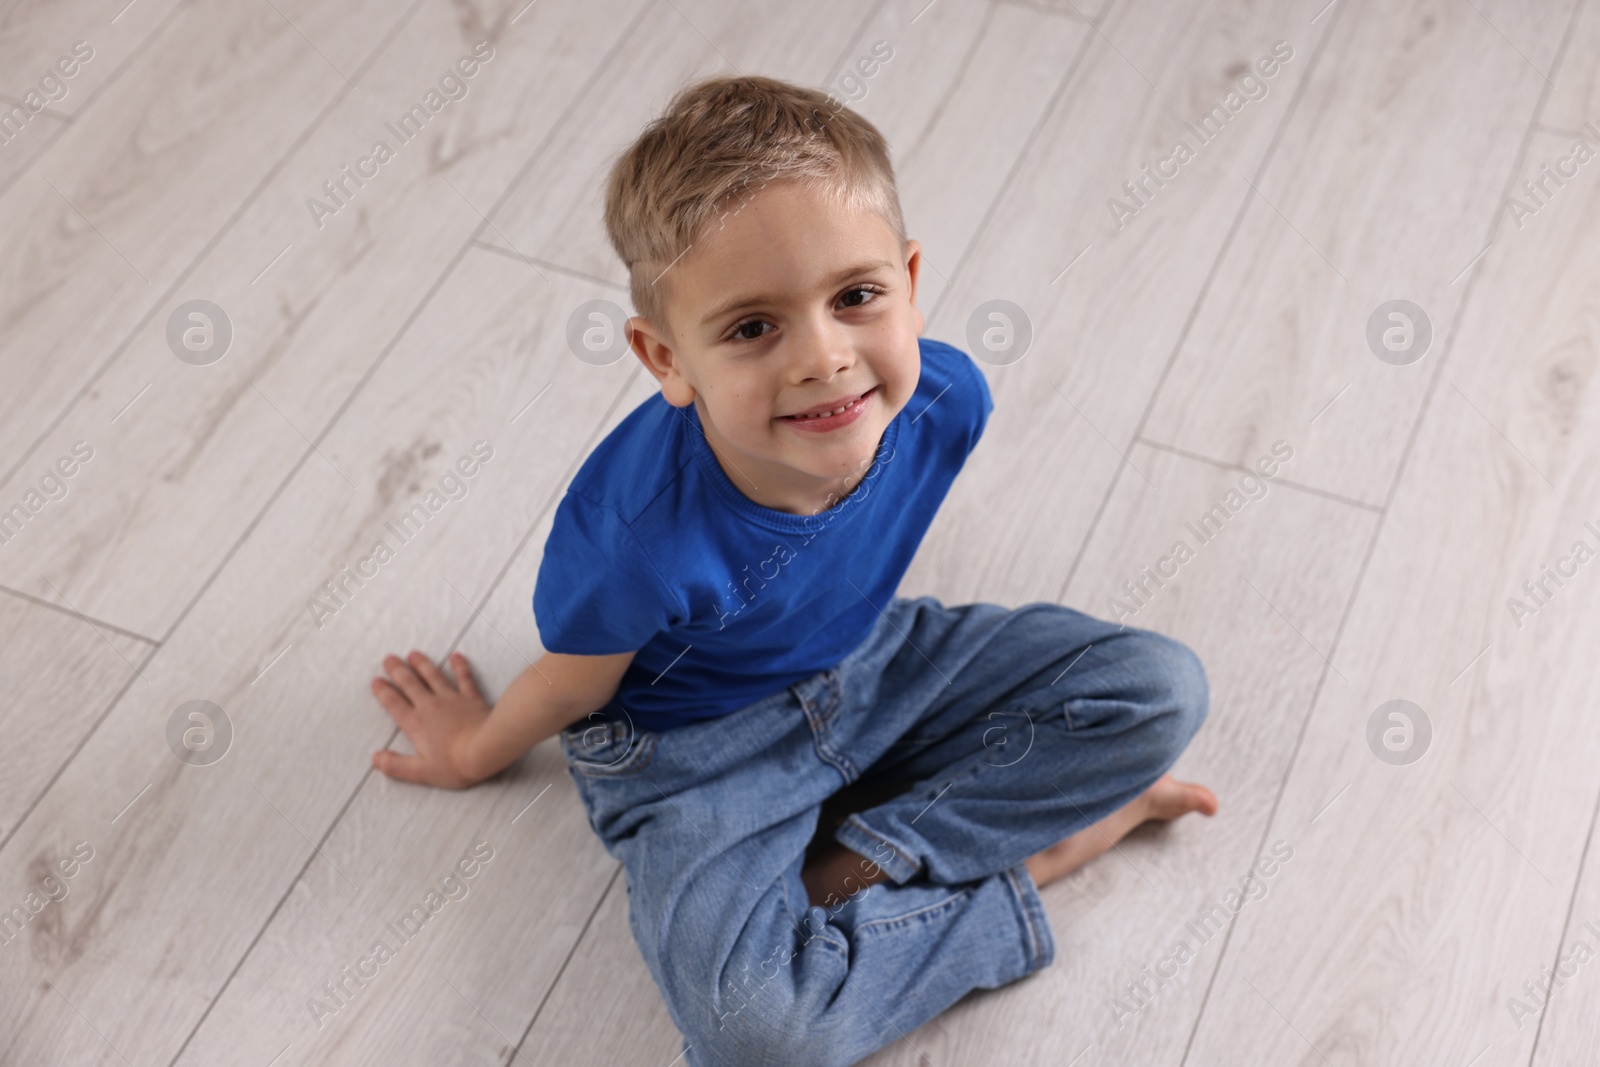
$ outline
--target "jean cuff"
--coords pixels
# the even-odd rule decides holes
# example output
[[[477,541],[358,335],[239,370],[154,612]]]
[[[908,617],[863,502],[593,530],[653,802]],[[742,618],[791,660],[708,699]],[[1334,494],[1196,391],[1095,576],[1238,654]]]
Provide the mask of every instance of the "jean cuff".
[[[1029,962],[1025,974],[1031,974],[1050,965],[1054,961],[1055,949],[1053,934],[1036,885],[1024,862],[1002,873],[1016,898],[1024,932],[1024,949]]]
[[[896,884],[904,884],[921,871],[921,864],[898,846],[870,828],[860,817],[859,813],[852,813],[834,831],[834,840],[881,867]]]

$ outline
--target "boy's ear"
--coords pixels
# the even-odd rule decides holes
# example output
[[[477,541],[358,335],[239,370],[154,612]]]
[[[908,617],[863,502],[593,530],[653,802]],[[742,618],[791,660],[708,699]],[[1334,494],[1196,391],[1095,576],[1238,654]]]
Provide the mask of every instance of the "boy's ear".
[[[695,390],[681,374],[681,358],[673,348],[671,339],[642,316],[633,316],[626,323],[630,345],[636,356],[659,382],[665,399],[675,407],[684,407],[693,402]]]
[[[920,336],[925,326],[924,316],[916,304],[917,289],[921,262],[921,244],[913,239],[908,239],[905,248],[906,261],[905,266],[908,278],[909,300],[916,318],[917,327],[916,332]]]

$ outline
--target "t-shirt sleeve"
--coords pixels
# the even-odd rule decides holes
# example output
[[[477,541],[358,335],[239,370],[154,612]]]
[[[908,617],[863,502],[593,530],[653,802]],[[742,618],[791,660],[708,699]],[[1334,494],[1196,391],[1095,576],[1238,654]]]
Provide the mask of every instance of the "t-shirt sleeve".
[[[562,654],[602,655],[639,650],[654,634],[665,630],[683,616],[672,593],[634,533],[613,508],[568,491],[558,505],[537,576],[532,606],[544,650]]]
[[[989,412],[995,410],[995,398],[989,394],[989,379],[971,356],[962,351],[962,362],[966,362],[966,368],[978,381],[974,382],[974,389],[978,390],[978,402],[975,406],[978,417],[970,442],[966,443],[966,451],[970,453],[984,434],[984,427],[989,426]]]
[[[971,399],[971,428],[968,443],[968,453],[974,448],[984,432],[994,405],[985,374],[973,359],[965,352],[952,346],[954,359],[963,366],[957,373],[969,375],[972,380],[967,392]]]

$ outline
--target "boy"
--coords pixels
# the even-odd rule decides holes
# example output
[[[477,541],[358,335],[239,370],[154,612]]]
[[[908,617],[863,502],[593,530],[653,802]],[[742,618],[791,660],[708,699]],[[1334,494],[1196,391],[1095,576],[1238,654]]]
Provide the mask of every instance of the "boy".
[[[974,988],[995,988],[1050,964],[1055,946],[1037,890],[1103,851],[1142,821],[1217,810],[1210,790],[1165,776],[1207,714],[1206,678],[1195,656],[1177,642],[1040,601],[1014,609],[893,595],[906,566],[993,408],[983,373],[957,348],[924,338],[915,299],[921,246],[905,238],[887,148],[875,127],[822,94],[763,77],[720,77],[685,89],[613,166],[606,197],[607,234],[631,273],[630,345],[661,386],[588,456],[557,509],[532,599],[545,654],[489,710],[458,653],[453,684],[426,656],[389,657],[374,689],[418,754],[375,753],[375,766],[395,778],[461,788],[496,772],[556,732],[592,827],[626,872],[632,932],[696,1067],[852,1064],[937,1015]]]

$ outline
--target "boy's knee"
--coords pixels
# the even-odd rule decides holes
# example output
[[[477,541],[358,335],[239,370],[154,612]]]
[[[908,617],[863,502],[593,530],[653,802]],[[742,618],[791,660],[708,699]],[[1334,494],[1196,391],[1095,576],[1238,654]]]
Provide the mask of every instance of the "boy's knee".
[[[1181,751],[1202,725],[1209,711],[1209,685],[1204,667],[1197,654],[1185,644],[1166,636],[1153,634],[1152,654],[1154,671],[1163,679],[1161,702],[1169,707],[1173,720],[1172,733]]]
[[[1144,706],[1149,720],[1159,723],[1162,736],[1168,743],[1173,760],[1184,749],[1203,723],[1209,710],[1209,685],[1204,667],[1196,653],[1181,641],[1150,631],[1133,631],[1122,638],[1135,643],[1128,653],[1129,666],[1136,680],[1135,697]]]
[[[698,1053],[695,1062],[718,1067],[755,1067],[762,1065],[793,1067],[843,1067],[855,1061],[835,1036],[821,1025],[821,1021],[793,1000],[782,1001],[772,998],[761,1004],[753,1001],[728,1017],[709,1020],[707,1028],[685,1035]]]

